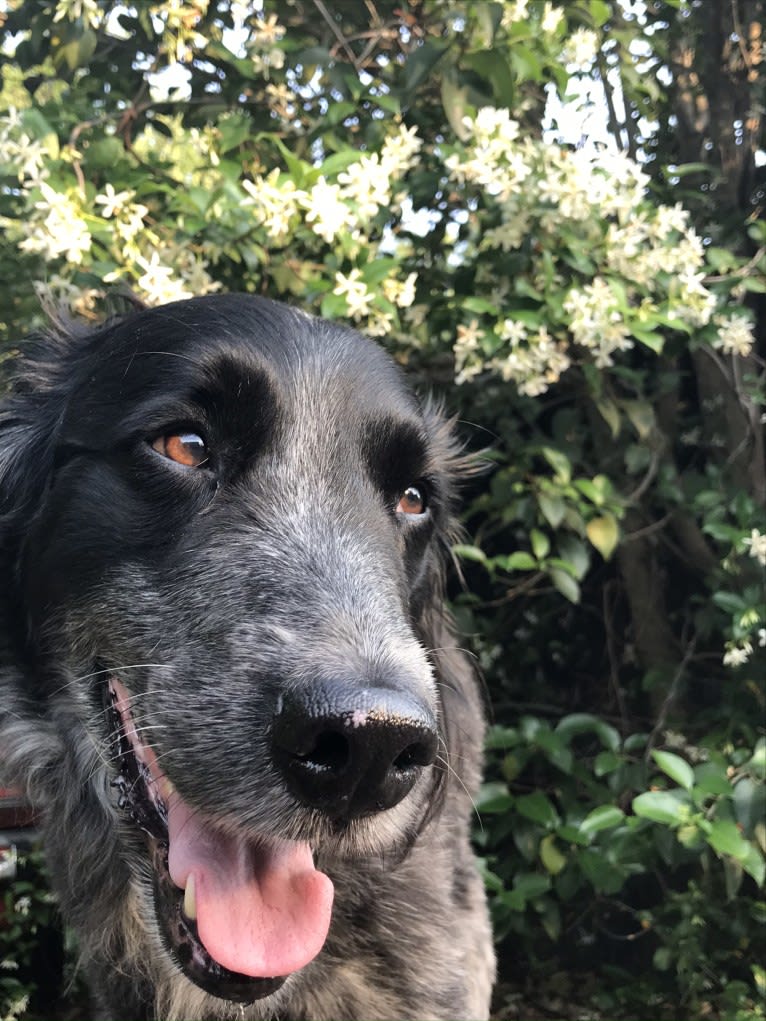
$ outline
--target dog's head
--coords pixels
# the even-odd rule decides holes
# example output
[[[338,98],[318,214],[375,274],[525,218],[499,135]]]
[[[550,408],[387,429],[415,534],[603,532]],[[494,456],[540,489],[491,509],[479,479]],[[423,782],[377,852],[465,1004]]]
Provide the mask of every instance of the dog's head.
[[[442,551],[451,532],[455,483],[462,464],[443,418],[414,399],[389,356],[357,333],[263,299],[221,295],[145,310],[86,335],[50,338],[31,354],[0,420],[3,535],[15,583],[7,608],[18,656],[28,663],[28,697],[41,715],[56,714],[84,730],[104,762],[132,855],[150,848],[155,905],[164,940],[189,978],[218,997],[246,1000],[266,995],[319,952],[331,921],[333,858],[406,848],[438,801],[451,750],[437,629]],[[83,737],[75,731],[63,740],[66,747]]]

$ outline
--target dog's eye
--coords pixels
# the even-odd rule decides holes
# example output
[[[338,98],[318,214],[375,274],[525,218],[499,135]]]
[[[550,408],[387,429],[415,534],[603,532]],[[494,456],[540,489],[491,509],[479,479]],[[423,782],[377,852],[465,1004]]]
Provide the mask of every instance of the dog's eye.
[[[409,486],[400,495],[396,508],[396,513],[414,516],[422,515],[426,509],[426,502],[423,490],[416,486]]]
[[[165,457],[183,466],[195,468],[204,464],[208,458],[208,452],[204,440],[196,433],[190,431],[164,434],[156,438],[151,445],[154,450]]]

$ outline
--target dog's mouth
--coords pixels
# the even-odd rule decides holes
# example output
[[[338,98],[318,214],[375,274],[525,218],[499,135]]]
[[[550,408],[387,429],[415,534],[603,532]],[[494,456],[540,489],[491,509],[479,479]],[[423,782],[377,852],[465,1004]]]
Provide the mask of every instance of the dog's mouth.
[[[289,975],[308,964],[321,950],[329,930],[333,893],[332,881],[315,868],[309,844],[230,831],[187,804],[162,771],[152,748],[141,741],[130,709],[131,695],[115,677],[109,681],[111,722],[120,753],[120,771],[115,783],[119,791],[119,805],[148,836],[153,869],[155,909],[162,936],[173,958],[188,979],[213,996],[238,1003],[250,1003],[274,993]]]

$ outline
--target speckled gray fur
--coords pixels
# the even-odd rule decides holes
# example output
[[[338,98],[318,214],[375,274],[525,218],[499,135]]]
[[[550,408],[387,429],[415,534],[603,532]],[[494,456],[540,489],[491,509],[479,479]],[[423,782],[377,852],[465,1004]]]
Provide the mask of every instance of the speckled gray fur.
[[[484,894],[469,842],[469,822],[480,777],[483,719],[480,695],[466,656],[455,647],[442,606],[442,562],[454,529],[455,487],[468,468],[442,415],[412,398],[393,363],[373,344],[351,331],[265,300],[233,296],[202,299],[142,312],[93,332],[58,331],[31,344],[0,414],[0,566],[5,580],[0,605],[0,775],[22,786],[42,813],[47,855],[65,919],[76,931],[98,1018],[109,1019],[478,1019],[487,1017],[495,963]],[[116,747],[103,710],[106,675],[115,674],[129,688],[139,729],[186,800],[232,828],[309,841],[336,888],[330,933],[322,952],[271,996],[244,1007],[207,995],[185,978],[165,949],[156,922],[146,841],[115,803]],[[431,708],[440,722],[440,755],[402,802],[384,813],[351,822],[340,835],[319,813],[296,803],[271,761],[266,737],[278,692],[337,677],[406,689]],[[430,480],[430,519],[417,533],[395,521],[384,490],[399,461],[386,447],[411,433],[425,450],[422,474]],[[147,439],[191,415],[198,404],[217,452],[216,470],[190,480],[176,466],[159,463]]]

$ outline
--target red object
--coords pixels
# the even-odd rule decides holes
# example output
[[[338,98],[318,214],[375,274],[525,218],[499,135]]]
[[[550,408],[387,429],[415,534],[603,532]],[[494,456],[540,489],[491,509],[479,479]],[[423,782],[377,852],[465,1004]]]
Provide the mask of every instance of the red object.
[[[0,787],[0,831],[5,831],[30,828],[35,825],[36,818],[35,812],[17,789],[13,788]]]

